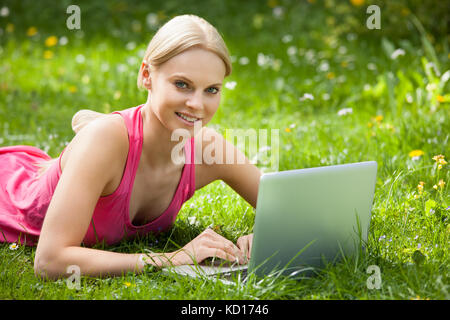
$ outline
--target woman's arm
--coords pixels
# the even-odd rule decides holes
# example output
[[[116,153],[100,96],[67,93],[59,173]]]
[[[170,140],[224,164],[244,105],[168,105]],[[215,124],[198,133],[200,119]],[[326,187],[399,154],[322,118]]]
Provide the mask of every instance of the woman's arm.
[[[107,119],[100,119],[91,123],[75,136],[71,144],[70,156],[67,160],[62,174],[56,187],[45,217],[36,251],[34,267],[36,275],[47,277],[52,279],[67,276],[66,271],[68,266],[75,265],[79,267],[82,274],[91,275],[115,275],[130,271],[135,271],[138,267],[138,255],[122,254],[87,248],[79,247],[89,226],[97,202],[106,185],[111,181],[120,164],[120,154],[127,153],[128,143],[127,138],[115,123]]]

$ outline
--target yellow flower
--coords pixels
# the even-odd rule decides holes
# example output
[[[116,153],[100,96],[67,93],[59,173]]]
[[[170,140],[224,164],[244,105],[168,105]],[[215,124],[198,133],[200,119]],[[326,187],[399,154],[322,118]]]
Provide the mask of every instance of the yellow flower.
[[[73,85],[69,87],[69,92],[73,93],[77,92],[77,87]]]
[[[267,3],[267,4],[270,8],[274,8],[278,6],[278,1],[276,0],[268,0]]]
[[[378,115],[374,118],[378,123],[382,121],[384,117],[382,116],[384,115]]]
[[[405,7],[404,6],[401,10],[402,17],[403,16],[407,16],[411,13],[409,9]]]
[[[445,98],[443,96],[439,95],[437,95],[437,101],[441,103],[444,102],[445,102]]]
[[[443,159],[439,159],[439,163],[440,165],[444,165],[448,163]]]
[[[113,97],[114,100],[119,100],[121,96],[121,92],[119,91],[115,91]]]
[[[434,160],[437,162],[440,162],[441,158],[443,160],[445,156],[440,154],[441,155],[437,155],[432,158]]]
[[[423,190],[423,187],[424,183],[425,182],[421,181],[420,181],[418,186],[417,184],[418,191],[419,189],[419,194],[422,194]]]
[[[45,40],[45,44],[48,48],[49,47],[56,45],[58,41],[58,38],[55,36],[51,36],[49,37]]]
[[[335,78],[335,76],[334,72],[330,72],[327,74],[327,78],[330,79],[330,80]]]
[[[424,153],[422,150],[414,150],[408,153],[409,157],[419,157],[425,154]]]
[[[444,183],[443,179],[440,179],[438,183],[438,185],[442,190],[444,188],[445,182]]]
[[[126,287],[130,287],[131,285],[131,283],[129,282],[124,282],[124,284]]]
[[[37,35],[37,28],[33,26],[32,26],[28,28],[26,33],[28,37],[29,35],[30,37],[35,35],[36,33]]]
[[[355,6],[361,6],[363,5],[365,1],[363,0],[350,0],[351,4]]]
[[[291,132],[291,129],[289,128],[285,128],[286,133],[287,132]]]
[[[9,22],[6,26],[6,30],[8,33],[12,33],[14,30],[14,25],[10,23]]]
[[[52,51],[49,50],[45,50],[44,53],[44,55],[43,55],[45,59],[49,59],[53,58],[53,54],[54,55]]]

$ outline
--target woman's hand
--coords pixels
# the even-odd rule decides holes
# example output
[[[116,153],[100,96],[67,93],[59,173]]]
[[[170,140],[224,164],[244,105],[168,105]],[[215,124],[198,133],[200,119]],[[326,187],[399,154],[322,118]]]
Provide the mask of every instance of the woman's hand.
[[[240,237],[237,241],[237,246],[241,251],[242,255],[244,256],[245,262],[248,262],[250,258],[251,254],[252,244],[253,238],[253,234],[251,234],[244,236]]]
[[[184,265],[188,264],[199,263],[210,257],[216,257],[233,262],[237,262],[243,265],[246,261],[246,257],[243,250],[240,249],[229,240],[218,234],[210,228],[208,228],[181,249],[175,252],[171,256],[171,261],[173,265]],[[248,243],[244,238],[248,236],[240,238],[243,245]]]

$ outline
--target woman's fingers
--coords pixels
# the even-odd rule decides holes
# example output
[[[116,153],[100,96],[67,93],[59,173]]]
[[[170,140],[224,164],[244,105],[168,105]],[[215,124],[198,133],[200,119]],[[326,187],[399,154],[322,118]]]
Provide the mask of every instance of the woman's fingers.
[[[237,245],[239,249],[240,249],[242,253],[246,258],[247,260],[250,259],[252,246],[253,237],[253,233],[249,235],[243,236],[238,239],[237,241]]]
[[[242,252],[234,243],[213,231],[212,229],[205,229],[205,238],[209,240],[208,245],[210,247],[217,248],[222,250],[230,256],[225,260],[236,261],[242,264],[245,259],[245,255]]]

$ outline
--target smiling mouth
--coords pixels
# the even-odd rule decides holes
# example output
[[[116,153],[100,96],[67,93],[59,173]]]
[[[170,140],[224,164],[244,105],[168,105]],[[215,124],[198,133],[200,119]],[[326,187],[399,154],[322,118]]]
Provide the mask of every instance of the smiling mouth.
[[[175,112],[176,115],[181,118],[189,122],[194,123],[196,121],[200,120],[200,118],[191,117],[184,114],[178,113],[180,112]]]

